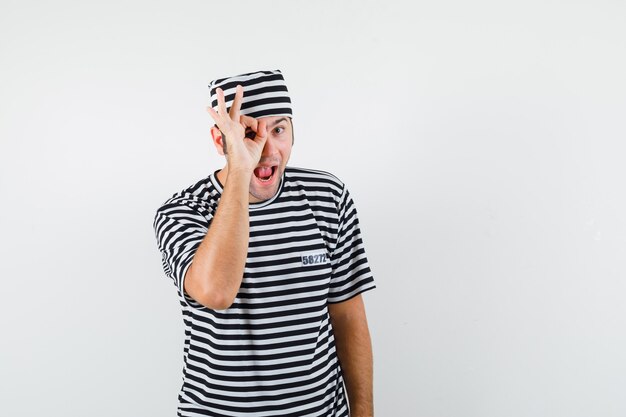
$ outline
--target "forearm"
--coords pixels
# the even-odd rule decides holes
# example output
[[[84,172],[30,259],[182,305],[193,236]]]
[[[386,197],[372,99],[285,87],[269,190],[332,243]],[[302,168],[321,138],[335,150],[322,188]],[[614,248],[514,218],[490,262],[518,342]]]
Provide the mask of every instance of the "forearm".
[[[223,309],[230,306],[240,287],[247,255],[249,236],[249,213],[248,209],[250,173],[235,171],[231,171],[228,175],[221,198],[207,233],[196,252],[192,263],[185,278],[185,290],[197,301],[210,308],[217,309]]]
[[[365,315],[363,310],[362,314],[348,315],[332,319],[335,336],[337,353],[340,361],[348,394],[351,412],[351,417],[368,417],[373,416],[373,360],[371,340]]]

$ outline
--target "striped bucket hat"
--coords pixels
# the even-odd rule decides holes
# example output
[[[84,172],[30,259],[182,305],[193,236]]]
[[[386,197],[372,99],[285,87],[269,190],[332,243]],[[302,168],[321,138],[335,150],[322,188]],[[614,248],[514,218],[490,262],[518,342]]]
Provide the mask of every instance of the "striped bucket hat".
[[[270,116],[287,116],[292,117],[292,107],[285,81],[280,70],[272,71],[260,71],[224,78],[214,80],[209,83],[210,99],[210,105],[216,111],[218,111],[218,106],[216,89],[219,87],[224,91],[225,103],[228,111],[229,111],[234,99],[237,84],[242,85],[244,93],[240,113],[246,115],[256,118]]]

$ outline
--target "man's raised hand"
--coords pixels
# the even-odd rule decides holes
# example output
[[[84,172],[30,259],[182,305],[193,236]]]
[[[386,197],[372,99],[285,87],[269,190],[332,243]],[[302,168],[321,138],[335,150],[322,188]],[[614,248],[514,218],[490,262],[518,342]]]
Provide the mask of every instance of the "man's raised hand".
[[[258,121],[250,116],[242,116],[240,113],[241,104],[243,96],[243,86],[237,85],[234,99],[229,113],[227,111],[224,96],[224,91],[220,88],[216,89],[218,104],[218,113],[209,106],[207,110],[217,125],[222,134],[222,139],[226,144],[228,150],[227,159],[229,166],[229,170],[241,170],[251,174],[260,159],[267,137],[266,124],[264,120]],[[257,133],[253,139],[245,137],[247,127]]]

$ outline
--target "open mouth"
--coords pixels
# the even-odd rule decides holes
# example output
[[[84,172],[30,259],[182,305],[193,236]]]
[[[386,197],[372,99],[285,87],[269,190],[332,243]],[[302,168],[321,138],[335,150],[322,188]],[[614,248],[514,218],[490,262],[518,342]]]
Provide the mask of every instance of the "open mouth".
[[[274,177],[277,170],[277,166],[262,166],[254,169],[254,174],[257,179],[263,183],[267,183],[271,182]]]

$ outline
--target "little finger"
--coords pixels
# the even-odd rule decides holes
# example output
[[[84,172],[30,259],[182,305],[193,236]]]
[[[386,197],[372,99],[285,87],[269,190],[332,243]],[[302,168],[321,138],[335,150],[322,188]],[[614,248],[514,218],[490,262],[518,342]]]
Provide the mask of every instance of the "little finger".
[[[213,119],[218,126],[221,125],[222,119],[221,115],[219,115],[211,106],[207,106],[207,111]]]
[[[217,88],[216,90],[218,103],[218,110],[219,114],[226,117],[228,114],[225,103],[224,93],[222,89],[221,88]]]

